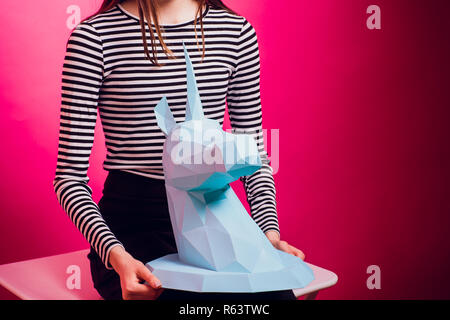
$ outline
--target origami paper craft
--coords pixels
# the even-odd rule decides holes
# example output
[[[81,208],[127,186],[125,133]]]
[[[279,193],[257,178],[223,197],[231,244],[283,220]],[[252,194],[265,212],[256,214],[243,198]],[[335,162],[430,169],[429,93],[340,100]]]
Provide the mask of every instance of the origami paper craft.
[[[314,279],[312,270],[299,258],[275,249],[259,227],[249,215],[229,184],[243,176],[251,175],[262,166],[256,142],[251,135],[230,133],[223,130],[218,121],[206,118],[204,115],[192,64],[183,42],[187,76],[187,100],[185,121],[177,124],[168,105],[166,97],[162,98],[155,108],[157,123],[166,136],[163,154],[163,163],[170,216],[178,252],[150,261],[146,265],[161,281],[164,288],[201,292],[255,292],[291,289],[304,287]]]

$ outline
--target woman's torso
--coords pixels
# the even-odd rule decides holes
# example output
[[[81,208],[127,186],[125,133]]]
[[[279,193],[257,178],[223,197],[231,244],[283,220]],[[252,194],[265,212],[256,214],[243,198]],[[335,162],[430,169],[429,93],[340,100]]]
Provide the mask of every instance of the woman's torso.
[[[120,169],[156,178],[163,179],[162,161],[161,156],[165,137],[157,125],[153,109],[164,94],[167,98],[171,109],[177,122],[184,121],[186,98],[186,77],[182,43],[186,43],[194,68],[205,115],[210,118],[223,122],[229,80],[236,65],[237,47],[244,18],[227,13],[223,10],[207,7],[203,14],[203,24],[205,39],[205,57],[201,63],[202,43],[200,26],[197,19],[197,40],[193,21],[164,27],[162,35],[166,44],[178,59],[168,59],[156,39],[158,62],[165,65],[161,66],[153,65],[144,54],[141,29],[138,19],[119,5],[88,20],[89,24],[96,29],[102,42],[103,58],[103,80],[98,101],[99,113],[105,137],[107,155],[103,165],[106,170]],[[151,51],[149,33],[147,27],[148,46]]]

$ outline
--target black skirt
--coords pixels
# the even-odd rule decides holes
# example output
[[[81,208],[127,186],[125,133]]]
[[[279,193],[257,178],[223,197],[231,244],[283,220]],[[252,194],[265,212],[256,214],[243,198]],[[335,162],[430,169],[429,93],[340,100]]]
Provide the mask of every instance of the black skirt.
[[[98,204],[101,213],[108,226],[129,253],[136,259],[144,263],[168,254],[177,252],[176,245],[171,225],[164,180],[153,179],[119,170],[111,170],[108,174],[104,184],[103,195]],[[214,300],[235,299],[258,300],[262,299],[279,300],[292,300],[296,299],[291,290],[256,293],[198,293],[175,290],[165,289],[157,300]],[[90,263],[92,280],[95,288],[105,300],[122,300],[122,295],[119,275],[114,271],[106,268],[92,246],[88,256]]]

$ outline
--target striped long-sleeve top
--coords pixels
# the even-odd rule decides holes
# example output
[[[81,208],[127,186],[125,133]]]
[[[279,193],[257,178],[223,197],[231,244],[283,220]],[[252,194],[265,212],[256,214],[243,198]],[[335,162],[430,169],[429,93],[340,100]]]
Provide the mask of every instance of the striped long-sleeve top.
[[[97,205],[92,198],[92,190],[88,185],[87,173],[97,117],[99,113],[104,133],[107,152],[103,165],[104,170],[119,169],[156,179],[163,179],[162,155],[164,135],[157,125],[154,108],[164,94],[167,98],[176,121],[184,122],[186,97],[186,74],[182,43],[185,43],[192,61],[205,116],[217,120],[222,124],[227,103],[231,126],[234,132],[252,134],[257,142],[263,164],[261,168],[250,176],[242,177],[252,217],[264,232],[271,230],[279,231],[276,206],[273,172],[263,142],[260,94],[260,67],[257,35],[251,24],[243,17],[230,14],[223,10],[207,6],[203,14],[205,45],[205,56],[201,62],[201,34],[198,21],[196,31],[194,21],[173,25],[163,25],[162,35],[167,46],[173,51],[177,59],[169,59],[158,44],[157,59],[164,66],[156,66],[149,61],[144,52],[139,18],[127,11],[120,4],[103,13],[98,14],[82,22],[71,32],[67,44],[62,73],[62,87],[58,155],[56,173],[53,183],[58,200],[72,221],[99,255],[107,268],[111,269],[109,262],[109,252],[115,245],[122,245],[106,224]]]

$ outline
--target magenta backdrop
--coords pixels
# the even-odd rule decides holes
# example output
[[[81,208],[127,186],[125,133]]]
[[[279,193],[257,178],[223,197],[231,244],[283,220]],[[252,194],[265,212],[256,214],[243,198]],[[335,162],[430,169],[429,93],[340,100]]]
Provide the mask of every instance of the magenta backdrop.
[[[264,128],[280,130],[280,167],[276,175],[278,209],[282,237],[305,251],[307,261],[332,270],[339,275],[338,285],[321,293],[318,298],[396,299],[401,298],[450,298],[450,244],[448,238],[450,219],[450,164],[448,112],[449,67],[448,14],[446,1],[379,0],[375,2],[332,0],[308,1],[228,0],[227,4],[248,19],[257,30],[261,55],[261,86]],[[2,141],[0,196],[0,264],[82,249],[88,246],[58,204],[52,186],[57,150],[61,72],[66,40],[69,34],[67,8],[71,5],[80,6],[82,18],[94,12],[101,1],[76,0],[42,1],[4,1],[0,15],[0,126]],[[89,172],[95,201],[99,200],[106,173],[102,168],[105,151],[102,130],[98,125]],[[369,290],[366,285],[367,267],[374,264],[381,267],[381,290]],[[381,8],[381,30],[368,30],[366,8],[375,3]],[[235,186],[243,200],[242,188]]]

